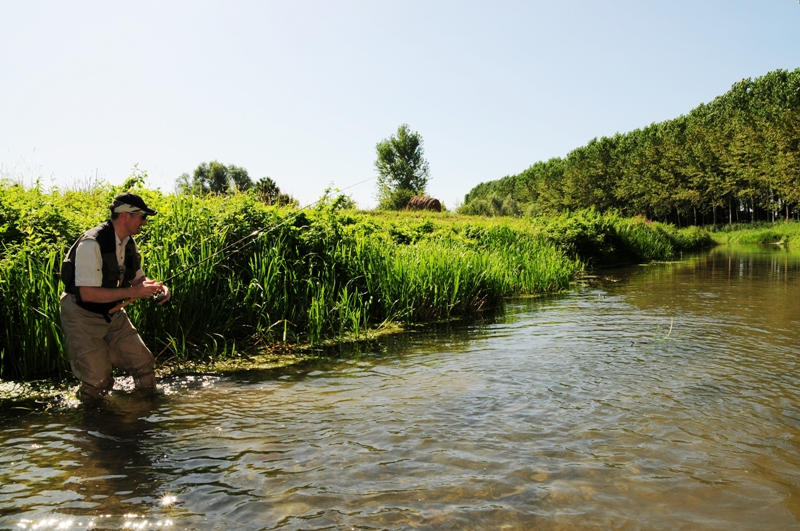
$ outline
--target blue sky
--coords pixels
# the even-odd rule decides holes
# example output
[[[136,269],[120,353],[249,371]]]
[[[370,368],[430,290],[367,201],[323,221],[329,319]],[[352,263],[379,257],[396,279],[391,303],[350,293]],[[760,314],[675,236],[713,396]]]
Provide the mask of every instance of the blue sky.
[[[593,138],[631,130],[679,116],[727,91],[734,82],[778,69],[800,68],[800,5],[795,0],[709,1],[702,0],[661,2],[624,0],[504,1],[213,1],[0,1],[0,175],[68,187],[100,179],[118,185],[136,164],[149,173],[148,186],[172,192],[176,177],[211,159],[246,168],[254,179],[268,175],[303,204],[314,202],[329,185],[342,189],[374,176],[375,145],[405,123],[422,135],[431,173],[428,192],[452,208],[476,184],[522,171],[534,162],[564,155]],[[375,180],[345,190],[365,209],[375,206]]]

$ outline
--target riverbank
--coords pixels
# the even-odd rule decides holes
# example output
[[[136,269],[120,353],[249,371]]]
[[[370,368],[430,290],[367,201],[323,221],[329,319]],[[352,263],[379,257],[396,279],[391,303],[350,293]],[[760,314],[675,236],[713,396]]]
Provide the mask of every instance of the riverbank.
[[[549,294],[564,290],[588,267],[615,263],[663,260],[712,243],[706,232],[585,211],[544,219],[488,218],[435,213],[380,213],[345,210],[340,197],[324,198],[313,209],[297,210],[263,205],[252,195],[193,197],[136,189],[159,212],[137,238],[149,277],[170,280],[174,302],[161,307],[138,301],[127,310],[162,367],[207,366],[249,358],[261,353],[297,353],[334,342],[367,340],[378,333],[416,324],[472,318],[499,307],[508,296]],[[110,199],[121,190],[105,186],[79,192],[47,191],[4,185],[0,197],[2,255],[0,259],[0,379],[26,380],[68,375],[58,315],[58,298],[62,289],[56,276],[66,248],[84,230],[105,220]]]
[[[717,244],[769,244],[792,245],[800,242],[800,222],[794,221],[782,221],[772,223],[766,222],[751,224],[736,224],[717,227],[709,227],[708,230],[711,237]]]

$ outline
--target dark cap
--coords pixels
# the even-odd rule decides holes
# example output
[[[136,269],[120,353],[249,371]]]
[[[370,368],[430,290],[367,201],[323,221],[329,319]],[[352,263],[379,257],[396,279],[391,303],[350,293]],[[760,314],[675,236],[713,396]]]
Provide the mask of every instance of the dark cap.
[[[131,193],[125,193],[116,196],[109,208],[111,209],[112,213],[129,212],[133,213],[140,212],[151,216],[156,214],[158,212],[147,207],[143,199],[138,195]]]

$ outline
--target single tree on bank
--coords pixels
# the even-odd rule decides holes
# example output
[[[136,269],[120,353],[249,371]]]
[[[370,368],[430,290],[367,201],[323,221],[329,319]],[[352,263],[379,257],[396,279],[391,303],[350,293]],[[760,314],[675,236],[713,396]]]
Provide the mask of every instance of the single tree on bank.
[[[423,140],[419,133],[410,131],[408,124],[402,124],[398,129],[396,134],[376,144],[377,158],[375,164],[378,175],[378,191],[379,209],[390,210],[398,210],[404,208],[412,196],[423,195],[429,178],[429,166],[424,157]]]

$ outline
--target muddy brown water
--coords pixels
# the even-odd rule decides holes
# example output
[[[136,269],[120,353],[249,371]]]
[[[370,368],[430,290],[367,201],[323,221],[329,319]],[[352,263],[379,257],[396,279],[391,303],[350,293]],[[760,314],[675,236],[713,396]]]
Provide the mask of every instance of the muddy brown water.
[[[486,323],[430,329],[392,337],[360,353],[350,352],[286,369],[221,376],[186,376],[161,382],[162,395],[147,401],[122,393],[107,410],[76,407],[34,411],[6,408],[0,417],[0,529],[196,529],[200,530],[423,529],[540,529],[777,530],[800,529],[800,303],[798,279],[800,256],[777,248],[717,250],[677,262],[602,271],[598,282],[552,299],[509,301],[502,316]]]

